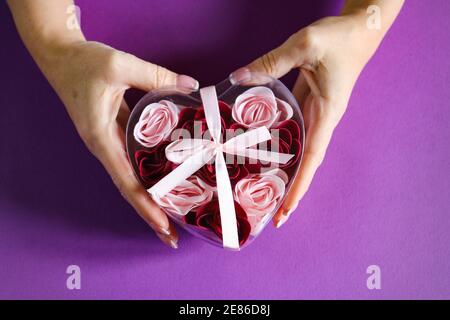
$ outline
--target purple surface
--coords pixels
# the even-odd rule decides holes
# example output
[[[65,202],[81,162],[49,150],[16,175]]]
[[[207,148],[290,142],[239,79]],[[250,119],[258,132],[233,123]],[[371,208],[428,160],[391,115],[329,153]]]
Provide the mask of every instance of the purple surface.
[[[377,54],[363,73],[356,87],[347,113],[336,131],[325,162],[320,169],[310,190],[289,222],[279,230],[268,227],[254,243],[240,253],[222,251],[182,232],[179,251],[164,247],[122,199],[99,164],[87,151],[78,137],[61,103],[35,65],[21,43],[4,2],[0,4],[2,46],[0,50],[1,90],[0,147],[0,298],[236,298],[450,298],[450,178],[450,115],[450,59],[449,22],[450,2],[409,0]],[[231,1],[137,1],[80,0],[83,29],[87,36],[200,79],[202,85],[218,82],[231,71],[277,45],[299,28],[322,16],[336,14],[340,3],[328,1],[311,3],[262,1]],[[66,267],[71,264],[80,265],[82,273],[82,290],[66,290]],[[382,274],[382,290],[368,290],[366,286],[366,267],[372,264],[380,265]],[[293,78],[284,79],[289,85]]]

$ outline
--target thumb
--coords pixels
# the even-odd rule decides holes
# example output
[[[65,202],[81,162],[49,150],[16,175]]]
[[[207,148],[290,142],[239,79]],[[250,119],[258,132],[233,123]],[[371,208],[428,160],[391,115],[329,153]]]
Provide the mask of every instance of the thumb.
[[[238,69],[230,75],[230,78],[233,83],[241,81],[245,81],[251,78],[251,73],[263,73],[275,78],[280,78],[294,68],[299,67],[303,64],[304,59],[304,55],[295,44],[291,36],[285,43],[260,57],[245,67]]]
[[[185,88],[189,90],[197,90],[199,87],[199,82],[190,76],[184,75],[179,75],[163,67],[140,59],[133,55],[127,55],[126,67],[127,69],[127,81],[130,86],[146,91],[163,87],[174,86]]]

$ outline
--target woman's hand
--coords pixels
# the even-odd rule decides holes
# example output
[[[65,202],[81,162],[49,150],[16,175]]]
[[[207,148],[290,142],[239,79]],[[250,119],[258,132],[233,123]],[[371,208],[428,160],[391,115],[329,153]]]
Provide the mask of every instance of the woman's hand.
[[[124,92],[132,86],[146,91],[165,86],[177,85],[189,91],[198,89],[199,83],[194,79],[184,75],[178,75],[162,67],[144,61],[132,55],[114,49],[100,43],[86,41],[79,25],[76,20],[73,0],[50,1],[46,0],[8,0],[17,28],[26,46],[37,63],[62,100],[79,134],[89,149],[102,163],[121,193],[140,215],[155,231],[162,241],[173,248],[177,248],[178,237],[167,217],[153,201],[137,180],[127,157],[125,145],[125,129],[130,112],[124,100]]]
[[[147,91],[160,87],[177,85],[183,87],[188,91],[198,89],[198,82],[187,76],[181,76],[161,67],[142,60],[130,54],[124,53],[102,44],[93,42],[79,41],[55,50],[53,60],[51,54],[47,55],[49,61],[40,65],[42,69],[63,102],[79,134],[89,149],[102,163],[120,192],[139,214],[155,231],[162,241],[173,248],[177,248],[177,234],[167,217],[151,199],[146,191],[137,180],[127,158],[125,143],[125,129],[130,112],[124,100],[124,93],[128,88],[133,87]]]
[[[301,72],[294,87],[293,92],[301,107],[305,122],[306,131],[305,150],[299,173],[285,201],[274,217],[275,226],[280,227],[290,216],[308,189],[315,173],[323,160],[334,130],[344,114],[353,88],[360,73],[377,48],[385,33],[392,23],[401,7],[403,1],[397,0],[385,2],[381,1],[348,1],[342,16],[324,18],[296,33],[279,47],[259,58],[246,67],[232,73],[231,78],[237,81],[243,81],[250,80],[249,72],[263,72],[278,78],[295,68],[300,68]],[[382,6],[382,17],[385,24],[380,30],[370,30],[367,26],[367,18],[366,7],[360,7],[363,3],[367,6],[374,2]]]

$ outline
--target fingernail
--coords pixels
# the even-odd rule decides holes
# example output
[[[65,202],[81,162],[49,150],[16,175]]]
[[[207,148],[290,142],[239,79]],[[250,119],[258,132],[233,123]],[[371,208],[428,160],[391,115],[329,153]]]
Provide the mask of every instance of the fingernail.
[[[161,241],[171,248],[176,249],[178,248],[177,239],[173,238],[175,237],[159,234],[161,233],[157,233],[157,234]]]
[[[174,249],[178,249],[178,239],[174,238],[173,236],[169,236],[166,242],[165,243],[169,246]]]
[[[290,217],[283,214],[281,218],[280,218],[276,224],[276,228],[280,228],[287,220]]]
[[[251,73],[249,68],[245,67],[244,67],[237,70],[230,74],[229,79],[231,83],[233,85],[239,82],[242,82],[246,80],[250,80],[251,78]]]
[[[298,202],[295,206],[287,211],[286,210],[283,214],[288,217],[297,209],[298,205]]]
[[[291,214],[295,211],[298,206],[298,202],[294,207],[286,211],[283,211],[283,213],[281,217],[276,224],[276,228],[280,228],[289,218]]]
[[[178,75],[177,78],[177,86],[190,89],[195,91],[199,89],[199,82],[193,78],[189,76],[185,75]]]
[[[178,243],[176,241],[172,240],[170,240],[170,246],[174,249],[178,249]]]
[[[170,235],[171,233],[170,228],[168,227],[164,227],[154,224],[156,223],[150,222],[149,223],[150,226],[156,233],[164,235]]]
[[[159,229],[158,227],[158,232],[163,234],[165,235],[169,235],[171,234],[170,230],[162,227],[160,227]]]

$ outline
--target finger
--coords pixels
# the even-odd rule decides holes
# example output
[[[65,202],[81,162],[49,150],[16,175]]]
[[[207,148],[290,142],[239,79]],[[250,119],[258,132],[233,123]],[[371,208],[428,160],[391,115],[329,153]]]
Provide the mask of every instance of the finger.
[[[117,122],[123,132],[126,132],[126,129],[128,121],[130,114],[130,110],[128,105],[124,99],[123,99],[120,105],[117,116]]]
[[[298,103],[301,109],[303,110],[303,106],[308,95],[309,95],[310,91],[308,84],[303,74],[301,73],[300,73],[294,85],[292,92]]]
[[[165,68],[140,59],[133,55],[130,54],[126,54],[126,80],[130,86],[146,91],[164,87],[171,87],[176,86],[180,88],[184,88],[190,91],[198,90],[199,86],[199,82],[190,76],[184,75],[179,75]]]
[[[319,97],[321,96],[320,90],[314,75],[312,71],[302,68],[300,72],[308,86],[308,87],[314,96]]]
[[[124,143],[121,136],[123,134],[118,126],[112,126],[109,132],[100,139],[98,151],[98,157],[112,178],[113,181],[123,196],[156,233],[163,242],[174,249],[178,248],[178,237],[174,228],[170,223],[167,216],[152,200],[145,189],[137,180],[127,158]]]
[[[305,151],[299,172],[293,183],[288,195],[282,205],[274,216],[273,220],[276,227],[279,227],[287,221],[289,217],[296,208],[299,202],[303,197],[309,188],[315,174],[322,162],[325,156],[326,150],[330,142],[335,125],[333,121],[329,120],[328,116],[327,116],[312,122],[309,127],[307,132],[305,144]]]
[[[268,75],[275,78],[279,78],[283,76],[291,70],[304,64],[307,60],[307,50],[301,50],[299,46],[295,44],[299,41],[294,37],[290,37],[285,43],[255,60],[247,66],[237,70],[230,75],[230,80],[232,83],[243,82],[248,82],[252,76],[251,73],[260,73]]]

